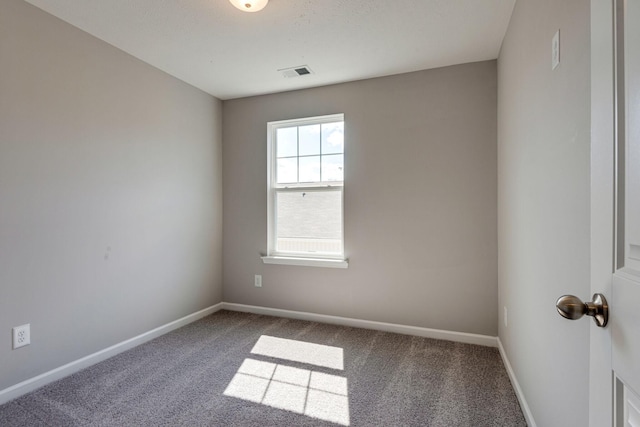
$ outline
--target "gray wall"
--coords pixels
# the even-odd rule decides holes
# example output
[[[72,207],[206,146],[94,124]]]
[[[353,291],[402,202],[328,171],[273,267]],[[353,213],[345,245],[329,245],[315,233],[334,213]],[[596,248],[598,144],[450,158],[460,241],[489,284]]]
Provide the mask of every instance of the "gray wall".
[[[223,126],[224,240],[223,263],[224,301],[495,336],[497,332],[497,256],[496,61],[488,61],[293,92],[224,101]],[[263,264],[259,256],[267,251],[267,122],[343,112],[345,116],[345,249],[350,264],[347,270]],[[253,287],[253,274],[263,274],[263,288]]]
[[[221,102],[161,72],[19,0],[1,0],[0,13],[0,390],[221,301]],[[11,327],[31,322],[32,345],[11,351]]]
[[[588,425],[589,321],[571,322],[561,319],[555,311],[555,300],[563,294],[574,294],[586,299],[590,294],[590,194],[590,71],[589,0],[550,1],[518,0],[498,61],[498,97],[499,265],[500,337],[538,426]],[[557,29],[561,30],[561,64],[555,71],[551,71],[551,40]],[[508,307],[508,327],[504,326],[503,307]]]

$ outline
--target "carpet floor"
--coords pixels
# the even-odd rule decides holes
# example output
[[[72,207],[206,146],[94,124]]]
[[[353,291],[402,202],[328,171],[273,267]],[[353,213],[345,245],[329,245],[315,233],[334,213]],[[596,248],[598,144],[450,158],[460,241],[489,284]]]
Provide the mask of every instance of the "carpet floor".
[[[497,349],[486,347],[362,329],[235,312],[223,310],[0,406],[0,426],[387,426],[527,426]]]

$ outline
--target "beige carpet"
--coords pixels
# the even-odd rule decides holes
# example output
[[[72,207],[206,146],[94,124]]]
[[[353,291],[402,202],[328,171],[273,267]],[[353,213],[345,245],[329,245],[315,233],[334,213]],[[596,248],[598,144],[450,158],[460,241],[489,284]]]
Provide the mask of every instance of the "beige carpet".
[[[258,315],[221,311],[6,404],[0,407],[0,426],[375,426],[527,426],[497,349],[389,333]]]

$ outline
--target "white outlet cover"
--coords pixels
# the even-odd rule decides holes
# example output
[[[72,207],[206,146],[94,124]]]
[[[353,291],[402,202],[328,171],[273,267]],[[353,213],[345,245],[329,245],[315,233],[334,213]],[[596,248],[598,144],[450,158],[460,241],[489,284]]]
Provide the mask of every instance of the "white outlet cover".
[[[254,282],[255,287],[262,287],[262,276],[260,275],[255,275]]]
[[[30,344],[30,324],[26,324],[12,328],[13,334],[13,350]]]
[[[552,40],[552,70],[555,70],[558,66],[560,62],[560,30],[558,30],[555,34]]]

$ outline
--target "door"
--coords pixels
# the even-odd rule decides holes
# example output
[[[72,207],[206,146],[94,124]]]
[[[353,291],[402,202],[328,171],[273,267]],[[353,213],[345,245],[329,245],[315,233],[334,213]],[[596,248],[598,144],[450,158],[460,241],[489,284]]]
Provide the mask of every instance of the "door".
[[[590,367],[589,418],[591,427],[610,426],[640,426],[640,289],[640,0],[591,0],[591,151],[591,293],[603,293],[610,301],[610,320],[608,327],[600,328],[592,323],[590,335]]]
[[[611,321],[612,366],[614,375],[615,413],[616,426],[640,426],[640,0],[623,0],[616,7],[617,37],[617,105],[618,109],[617,134],[617,174],[616,247],[615,266],[612,280]]]

